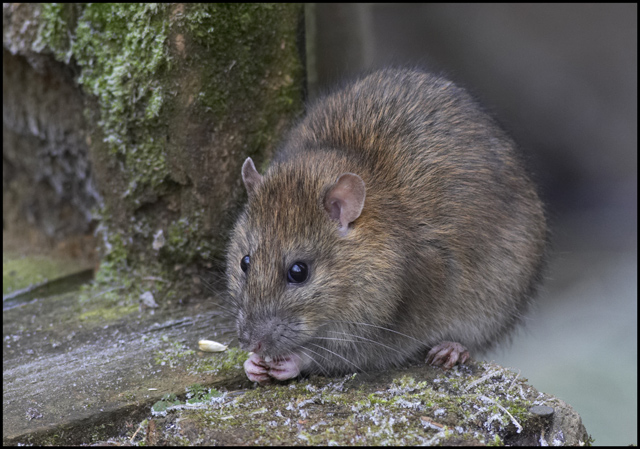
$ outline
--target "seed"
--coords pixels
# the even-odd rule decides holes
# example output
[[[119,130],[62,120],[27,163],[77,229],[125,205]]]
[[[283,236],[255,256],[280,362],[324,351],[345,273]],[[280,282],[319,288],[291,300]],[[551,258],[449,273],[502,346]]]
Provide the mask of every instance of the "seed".
[[[220,352],[224,351],[228,348],[227,346],[217,342],[208,340],[201,340],[197,343],[199,344],[199,348],[201,351],[208,352]]]

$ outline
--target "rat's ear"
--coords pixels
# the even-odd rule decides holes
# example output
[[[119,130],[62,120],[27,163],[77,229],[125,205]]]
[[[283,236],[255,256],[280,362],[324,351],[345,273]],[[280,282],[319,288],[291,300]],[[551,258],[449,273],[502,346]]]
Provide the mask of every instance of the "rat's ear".
[[[364,204],[366,191],[364,182],[358,175],[351,173],[344,173],[338,179],[329,189],[325,195],[324,206],[331,219],[339,223],[339,231],[342,236],[346,235],[349,224],[356,220],[361,214]]]
[[[242,177],[244,184],[249,196],[253,195],[259,184],[262,182],[263,178],[258,172],[251,158],[249,156],[243,164],[242,169]]]

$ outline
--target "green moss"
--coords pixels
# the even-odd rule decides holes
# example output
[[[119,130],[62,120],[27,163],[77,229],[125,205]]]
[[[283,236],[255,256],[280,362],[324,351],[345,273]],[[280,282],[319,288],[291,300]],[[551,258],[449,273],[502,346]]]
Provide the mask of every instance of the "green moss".
[[[125,4],[120,3],[54,4],[40,5],[42,19],[37,41],[37,51],[50,50],[61,62],[75,61],[79,69],[77,81],[88,95],[86,115],[90,124],[97,124],[99,131],[91,134],[96,140],[90,145],[103,162],[118,164],[117,191],[126,190],[116,198],[105,195],[105,207],[95,215],[100,219],[107,256],[98,273],[97,286],[111,281],[121,285],[135,266],[141,263],[156,266],[154,256],[162,265],[189,264],[222,257],[225,232],[217,229],[214,235],[206,235],[211,226],[208,205],[196,201],[183,203],[177,217],[162,207],[157,212],[135,214],[141,206],[173,193],[178,188],[168,166],[168,134],[176,114],[188,114],[194,124],[212,124],[212,131],[231,138],[242,135],[242,151],[252,155],[259,166],[264,165],[286,125],[302,110],[302,85],[303,69],[295,47],[297,18],[302,13],[302,5],[280,4]],[[152,251],[153,234],[163,228],[168,242],[158,253]],[[115,218],[108,207],[128,211]],[[214,219],[224,221],[235,212],[231,209],[228,214]],[[182,48],[172,44],[180,35]],[[147,213],[153,225],[143,220]]]
[[[58,59],[68,62],[71,56],[80,68],[78,82],[96,100],[98,115],[96,122],[100,129],[106,147],[122,164],[129,182],[129,189],[123,196],[135,205],[139,201],[137,192],[163,185],[168,175],[164,137],[168,119],[163,113],[166,97],[164,83],[170,60],[167,44],[169,6],[164,4],[54,4],[41,5],[42,18],[36,49],[49,48]],[[98,283],[106,283],[109,277],[120,276],[112,268],[126,266],[127,255],[122,242],[128,233],[110,231],[105,240],[106,256],[98,275]],[[110,216],[106,208],[95,215],[108,222]]]
[[[169,5],[163,4],[130,4],[126,3],[60,4],[41,4],[42,19],[35,50],[50,48],[58,59],[68,62],[72,55],[81,70],[78,81],[86,91],[97,98],[100,116],[98,122],[110,151],[120,156],[129,172],[133,189],[147,185],[156,186],[164,181],[168,173],[164,151],[164,142],[160,139],[157,130],[166,128],[166,120],[161,117],[162,109],[166,95],[162,81],[169,63],[169,56],[166,42],[168,34],[167,18]]]
[[[100,265],[100,269],[96,273],[93,283],[82,288],[80,294],[80,303],[87,307],[107,308],[112,307],[124,307],[137,305],[140,292],[136,288],[136,278],[128,268],[128,254],[123,237],[118,233],[103,233],[105,253]],[[100,312],[97,309],[85,312],[87,318],[94,316],[99,316]]]
[[[105,230],[107,221],[103,221],[100,233],[104,238],[103,243],[105,254],[93,282],[89,285],[83,286],[80,293],[80,302],[86,310],[84,316],[89,317],[99,316],[101,310],[106,308],[113,307],[115,313],[121,312],[134,311],[138,309],[141,295],[148,291],[152,293],[157,304],[161,307],[171,303],[173,299],[184,293],[184,288],[182,284],[168,281],[172,274],[169,268],[162,264],[157,260],[146,260],[142,263],[138,263],[130,254],[131,248],[121,233]]]
[[[165,243],[161,250],[162,254],[168,257],[175,263],[187,263],[197,258],[212,259],[215,253],[215,249],[207,242],[197,238],[203,228],[202,219],[204,211],[195,211],[189,218],[185,217],[171,223],[168,228]]]
[[[298,29],[293,27],[302,12],[300,4],[217,3],[208,5],[188,6],[182,23],[192,37],[196,48],[190,62],[201,71],[200,79],[204,81],[196,98],[196,104],[204,112],[215,115],[215,121],[237,120],[248,114],[252,119],[244,122],[249,126],[245,133],[249,154],[259,156],[258,164],[263,162],[262,154],[265,148],[272,147],[279,136],[280,121],[285,117],[292,119],[302,110],[302,97],[301,92],[303,69],[297,53],[285,47],[295,45]],[[229,77],[233,77],[234,83],[228,83]]]
[[[255,80],[264,78],[265,71],[276,67],[282,80],[274,87],[277,92],[276,99],[278,107],[289,107],[300,101],[299,87],[290,74],[301,75],[301,68],[299,59],[294,52],[284,51],[284,46],[295,41],[296,28],[291,28],[288,24],[295,23],[301,11],[299,6],[282,4],[234,3],[188,6],[182,23],[196,44],[206,50],[194,52],[193,57],[196,65],[207,71],[202,78],[209,81],[202,88],[197,98],[199,104],[204,108],[208,108],[219,118],[226,118],[233,105],[239,103],[249,103],[262,95],[254,95],[265,87],[254,85]],[[236,82],[232,83],[217,83],[215,78],[233,76]],[[206,59],[213,51],[218,59],[213,63]],[[265,45],[268,41],[275,41],[281,45]],[[273,27],[264,27],[270,23]]]
[[[52,280],[67,275],[84,268],[81,264],[73,260],[56,260],[49,257],[41,256],[19,256],[12,254],[3,252],[3,296],[16,290],[25,288],[29,286],[41,283],[47,280]]]
[[[166,394],[161,400],[154,403],[151,408],[152,412],[160,413],[166,411],[169,407],[182,404],[181,403],[174,394]]]
[[[108,305],[101,307],[91,309],[79,315],[78,318],[80,321],[103,322],[115,321],[125,316],[138,311],[138,305],[129,305],[113,306],[109,304]]]
[[[125,243],[121,234],[117,233],[105,233],[106,238],[105,243],[106,250],[101,263],[107,267],[120,267],[126,265],[127,261],[127,251],[125,247]],[[98,276],[98,281],[103,281],[99,278]]]
[[[162,182],[168,174],[164,151],[164,142],[158,139],[157,128],[166,125],[159,119],[164,99],[164,92],[161,81],[167,65],[168,53],[166,44],[168,33],[166,18],[168,6],[164,4],[112,4],[90,4],[85,7],[77,26],[72,50],[75,58],[82,69],[78,82],[98,99],[100,111],[99,125],[102,129],[105,141],[111,152],[123,156],[126,168],[131,172],[132,188],[143,187],[145,183],[155,186]]]
[[[72,55],[72,34],[68,31],[75,28],[75,24],[78,17],[85,5],[78,3],[73,4],[65,3],[42,3],[40,7],[40,21],[37,39],[33,42],[32,49],[38,53],[48,49],[53,52],[57,59],[68,63]]]
[[[244,362],[248,359],[249,353],[238,348],[233,347],[223,352],[207,354],[209,357],[203,358],[197,360],[186,369],[191,373],[198,374],[204,373],[215,374],[241,374]]]
[[[215,389],[207,388],[200,384],[194,384],[186,387],[187,393],[187,404],[196,404],[206,402],[213,398],[216,398],[222,396],[222,393]]]

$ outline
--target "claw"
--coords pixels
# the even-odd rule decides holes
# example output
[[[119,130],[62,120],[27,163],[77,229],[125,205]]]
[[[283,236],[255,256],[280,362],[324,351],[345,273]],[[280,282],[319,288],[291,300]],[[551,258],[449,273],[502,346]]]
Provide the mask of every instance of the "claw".
[[[442,366],[446,371],[457,364],[464,364],[469,359],[470,355],[467,349],[459,343],[453,342],[445,341],[431,349],[428,354],[426,362],[431,365],[436,366]]]

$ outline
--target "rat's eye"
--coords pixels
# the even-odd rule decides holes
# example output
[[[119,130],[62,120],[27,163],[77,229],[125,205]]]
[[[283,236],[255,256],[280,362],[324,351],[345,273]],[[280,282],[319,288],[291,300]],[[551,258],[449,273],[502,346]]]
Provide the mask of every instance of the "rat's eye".
[[[249,255],[245,255],[241,260],[240,264],[242,271],[246,273],[250,265],[250,257]]]
[[[305,281],[308,277],[308,270],[307,265],[303,262],[295,262],[290,268],[287,274],[288,281],[291,283],[301,283]]]

